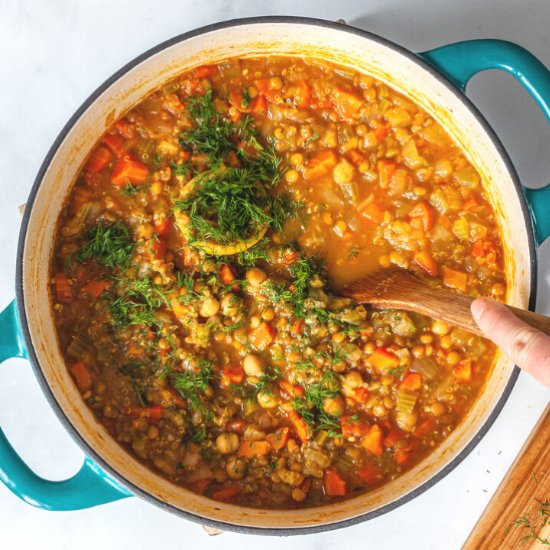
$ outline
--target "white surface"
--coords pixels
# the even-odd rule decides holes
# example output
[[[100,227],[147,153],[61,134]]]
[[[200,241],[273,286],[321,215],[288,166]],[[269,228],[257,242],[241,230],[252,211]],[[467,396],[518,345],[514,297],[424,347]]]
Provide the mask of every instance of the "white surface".
[[[496,37],[522,43],[550,67],[550,4],[545,0],[531,1],[429,0],[418,2],[403,0],[350,1],[346,3],[314,0],[300,3],[282,0],[278,2],[162,0],[86,1],[4,0],[0,5],[0,68],[3,106],[0,112],[0,132],[3,137],[0,153],[0,188],[4,194],[0,206],[0,255],[0,308],[12,300],[16,243],[20,220],[16,207],[24,202],[42,159],[64,123],[85,98],[110,74],[141,52],[174,35],[208,23],[236,17],[266,14],[295,14],[332,19],[343,18],[350,23],[390,38],[413,50],[420,51],[461,39]],[[279,540],[229,534],[208,538],[200,527],[170,515],[135,498],[83,511],[67,513],[42,512],[20,502],[0,483],[0,548],[86,549],[131,547],[135,549],[200,547],[205,548],[280,548],[320,549],[356,546],[364,550],[406,547],[410,550],[459,549],[548,401],[549,392],[522,374],[507,404],[487,436],[455,471],[421,496],[391,513],[352,528],[313,536]],[[83,457],[50,410],[27,363],[13,359],[0,366],[0,422],[13,444],[36,472],[51,479],[62,479],[77,471]],[[492,123],[508,149],[525,184],[538,187],[550,179],[549,126],[524,92],[509,76],[491,73],[475,77],[468,93]],[[550,243],[541,250],[538,310],[550,314]]]

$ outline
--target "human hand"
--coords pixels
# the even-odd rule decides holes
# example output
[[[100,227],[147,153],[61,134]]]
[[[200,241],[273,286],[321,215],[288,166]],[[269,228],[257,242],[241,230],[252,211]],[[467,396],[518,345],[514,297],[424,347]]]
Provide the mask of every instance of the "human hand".
[[[533,376],[550,389],[550,337],[523,322],[500,303],[486,298],[478,298],[472,302],[471,309],[474,319],[486,336],[498,346],[521,368]]]

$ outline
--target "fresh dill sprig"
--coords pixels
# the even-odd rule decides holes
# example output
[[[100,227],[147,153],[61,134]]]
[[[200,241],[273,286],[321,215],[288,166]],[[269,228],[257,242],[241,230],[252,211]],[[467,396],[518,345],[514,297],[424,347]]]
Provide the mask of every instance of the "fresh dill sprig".
[[[233,146],[231,138],[236,132],[236,127],[230,121],[225,119],[221,114],[217,112],[213,100],[213,95],[212,90],[208,90],[204,95],[197,97],[192,97],[189,102],[188,111],[193,118],[195,123],[195,127],[182,133],[180,136],[179,142],[182,147],[207,155],[212,162],[224,157],[232,150]]]
[[[82,263],[91,259],[95,260],[106,267],[113,268],[117,267],[122,269],[126,269],[130,266],[131,257],[135,248],[135,244],[132,240],[128,230],[122,222],[117,222],[108,224],[101,220],[86,233],[86,243],[70,258]]]
[[[182,398],[187,400],[191,409],[194,411],[202,412],[206,409],[204,408],[202,397],[207,388],[212,376],[212,363],[204,358],[199,358],[198,365],[196,373],[186,372],[172,372],[169,377],[170,383],[173,387],[180,394]]]

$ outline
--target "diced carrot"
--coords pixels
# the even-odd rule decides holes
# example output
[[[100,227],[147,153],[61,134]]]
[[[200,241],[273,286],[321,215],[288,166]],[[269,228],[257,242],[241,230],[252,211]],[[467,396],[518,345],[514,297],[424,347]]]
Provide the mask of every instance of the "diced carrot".
[[[432,415],[422,422],[415,428],[414,433],[415,437],[420,439],[429,434],[432,430],[435,425],[435,419]]]
[[[362,446],[373,454],[378,457],[382,456],[383,452],[383,433],[381,429],[377,424],[373,424],[367,433],[363,438],[361,442]]]
[[[297,336],[301,334],[304,325],[304,321],[300,319],[293,319],[291,323],[289,331],[292,335]]]
[[[463,205],[463,209],[466,210],[472,210],[478,206],[479,206],[479,204],[478,200],[474,197],[469,197],[471,198],[467,199]]]
[[[288,439],[289,431],[288,427],[285,426],[266,436],[266,440],[268,441],[270,445],[273,450],[280,450],[285,446]]]
[[[229,421],[226,425],[226,429],[229,431],[234,432],[240,434],[244,432],[245,426],[245,421],[241,419],[234,419]]]
[[[438,265],[428,250],[424,249],[414,254],[414,261],[424,270],[430,275],[436,277],[439,271]]]
[[[483,241],[478,239],[479,240],[476,240],[472,246],[471,251],[472,255],[475,257],[482,257],[484,254],[484,248]]]
[[[373,224],[377,225],[383,221],[385,209],[375,201],[371,201],[367,206],[360,210],[360,214],[366,219]]]
[[[433,226],[434,222],[434,213],[433,208],[424,201],[419,201],[416,205],[409,213],[410,218],[420,218],[424,232],[428,232]]]
[[[218,67],[210,65],[205,65],[195,68],[193,71],[193,77],[196,79],[206,78],[212,76],[216,73]]]
[[[135,137],[136,133],[136,129],[135,125],[131,123],[124,119],[120,119],[115,125],[115,127],[121,136],[127,139],[131,139]]]
[[[342,416],[340,422],[342,435],[347,438],[350,437],[360,437],[366,434],[369,430],[369,424],[364,421],[360,419],[352,419],[352,417],[346,416]]]
[[[173,226],[173,221],[171,217],[166,217],[160,222],[155,224],[156,234],[160,237],[167,237],[169,234]]]
[[[174,296],[170,301],[170,305],[173,312],[175,316],[179,318],[183,318],[189,315],[189,309],[183,304],[178,300],[177,296]]]
[[[350,149],[347,154],[349,159],[352,163],[356,165],[361,163],[361,162],[365,161],[365,156],[358,152],[357,149]]]
[[[155,236],[151,241],[151,248],[154,255],[155,259],[161,260],[164,259],[167,251],[167,243],[166,238]]]
[[[304,443],[309,440],[310,435],[310,431],[306,422],[297,412],[292,409],[288,413],[288,417],[291,422],[295,432],[300,441]]]
[[[367,401],[369,393],[367,388],[361,387],[357,388],[355,388],[353,392],[353,399],[359,403],[364,403]]]
[[[72,288],[69,284],[68,278],[64,272],[58,272],[54,277],[55,284],[56,296],[58,302],[65,303],[70,302],[73,298]]]
[[[173,405],[177,408],[182,409],[186,409],[187,407],[187,401],[181,397],[181,396],[175,389],[168,386],[162,391],[166,391],[170,394],[170,398],[172,401]]]
[[[394,426],[385,437],[383,443],[385,448],[390,448],[394,447],[397,442],[405,438],[406,436],[405,432]]]
[[[375,137],[377,141],[377,143],[381,143],[387,136],[389,132],[389,128],[386,125],[382,124],[378,124],[374,132]]]
[[[269,453],[270,447],[269,442],[265,440],[253,441],[248,441],[244,440],[241,444],[238,451],[238,456],[248,458],[263,456]]]
[[[417,449],[418,445],[417,441],[409,440],[405,445],[401,447],[395,448],[394,453],[394,459],[398,465],[402,465],[406,463],[413,455]]]
[[[252,113],[256,115],[265,114],[267,111],[267,102],[266,98],[263,94],[259,94],[252,102],[251,107],[252,105]]]
[[[443,215],[445,214],[439,216],[439,224],[448,229],[450,229],[452,225],[450,220],[447,215]]]
[[[103,146],[98,146],[93,152],[89,158],[85,166],[85,170],[91,173],[96,173],[100,172],[105,169],[108,165],[113,156],[111,152],[108,148]]]
[[[385,472],[377,465],[372,463],[368,463],[357,470],[356,474],[361,480],[369,485],[372,485],[381,482],[385,476]]]
[[[495,245],[490,241],[477,240],[473,245],[471,251],[473,256],[483,261],[488,263],[495,264],[497,259],[497,251]]]
[[[156,405],[151,407],[131,407],[129,411],[129,415],[134,418],[144,418],[149,420],[154,423],[161,421],[163,409],[161,405]]]
[[[221,374],[221,385],[226,387],[232,384],[240,384],[244,377],[244,370],[241,366],[237,365],[228,365],[223,368]]]
[[[288,267],[292,265],[298,260],[300,255],[297,251],[288,249],[290,250],[285,251],[284,255],[283,260],[284,265]]]
[[[443,269],[443,281],[446,285],[461,291],[466,292],[468,284],[468,275],[461,271],[457,270],[444,266]]]
[[[322,150],[309,160],[304,172],[304,176],[306,180],[311,181],[318,179],[328,174],[337,164],[337,154],[332,150]]]
[[[297,105],[300,109],[304,109],[309,107],[311,100],[312,93],[311,88],[305,80],[301,80],[298,84],[299,93],[297,97]]]
[[[86,365],[82,362],[77,362],[71,366],[71,371],[75,379],[78,388],[80,392],[84,393],[91,389],[92,383],[91,376],[89,370]]]
[[[239,290],[239,284],[235,282],[236,278],[230,266],[226,264],[221,266],[219,274],[220,278],[224,285],[230,285],[231,283],[235,283],[231,287],[232,290]]]
[[[275,338],[276,332],[274,328],[266,322],[263,322],[250,332],[248,336],[251,343],[255,348],[261,351],[266,350],[271,344]]]
[[[203,495],[211,484],[213,480],[211,479],[213,478],[204,478],[190,483],[189,487],[191,488],[193,492]]]
[[[470,382],[472,378],[472,368],[471,359],[465,359],[453,368],[453,373],[456,379],[461,382]]]
[[[324,486],[325,494],[332,497],[337,496],[345,496],[347,493],[347,485],[345,480],[337,470],[331,468],[327,468],[324,475]]]
[[[252,106],[250,102],[246,103],[244,99],[243,93],[237,90],[232,90],[229,95],[229,102],[234,108],[243,113],[250,113],[252,110]]]
[[[107,145],[116,156],[121,157],[126,151],[126,142],[123,137],[118,134],[106,134],[103,139],[103,143]]]
[[[118,161],[113,170],[111,180],[114,185],[123,186],[128,183],[135,184],[143,184],[147,182],[149,178],[149,168],[144,164],[136,160],[129,157],[124,157]]]
[[[276,81],[272,78],[264,78],[262,79],[258,79],[253,82],[260,94],[264,96],[267,101],[272,102],[274,101],[276,96],[280,94],[280,90],[277,90],[274,86]]]
[[[237,495],[240,491],[240,487],[238,483],[232,483],[232,484],[217,490],[211,493],[211,498],[218,501],[225,501],[229,500]]]
[[[341,88],[335,87],[332,91],[330,95],[336,111],[341,118],[347,120],[356,117],[363,103],[362,99],[354,94]]]
[[[293,384],[287,380],[283,380],[279,382],[280,388],[290,397],[299,397],[304,394],[304,390],[302,386],[297,385]]]
[[[110,286],[110,282],[106,281],[96,280],[95,279],[88,282],[82,289],[86,293],[92,297],[97,298]]]
[[[368,362],[377,369],[381,371],[386,371],[399,366],[400,361],[398,357],[394,354],[383,347],[378,347],[368,358]]]
[[[388,187],[390,183],[397,166],[396,162],[389,160],[380,160],[377,165],[378,169],[379,183],[380,187],[384,189]]]
[[[408,391],[412,392],[417,391],[421,388],[422,380],[422,375],[419,373],[415,373],[411,372],[407,374],[399,385],[399,389],[402,391]]]

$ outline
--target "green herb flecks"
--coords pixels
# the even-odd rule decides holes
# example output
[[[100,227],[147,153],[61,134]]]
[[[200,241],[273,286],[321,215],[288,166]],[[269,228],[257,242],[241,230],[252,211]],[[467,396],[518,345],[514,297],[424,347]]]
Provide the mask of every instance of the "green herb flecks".
[[[212,162],[224,157],[232,150],[233,146],[231,138],[236,132],[236,128],[232,123],[217,112],[213,100],[212,90],[208,90],[204,95],[190,99],[188,110],[195,123],[195,127],[181,134],[179,142],[182,147],[189,149],[208,156]]]
[[[340,424],[336,418],[329,415],[323,410],[323,404],[326,398],[334,398],[339,394],[340,384],[336,374],[332,371],[326,371],[319,382],[313,383],[306,386],[304,394],[300,397],[295,397],[292,402],[293,409],[303,417],[306,422],[316,431],[327,431],[331,437],[339,435]]]
[[[70,258],[82,263],[91,259],[95,260],[106,267],[126,269],[129,267],[135,247],[128,230],[122,222],[117,222],[108,224],[101,220],[97,224],[86,233],[86,243]]]
[[[122,327],[130,325],[149,325],[158,324],[155,314],[158,309],[168,305],[168,300],[161,288],[148,278],[142,279],[122,279],[118,284],[115,293],[109,296],[109,309],[114,322],[118,325]]]
[[[172,372],[169,376],[170,384],[176,389],[183,399],[187,400],[191,410],[203,413],[207,412],[203,400],[203,395],[207,388],[212,376],[212,363],[204,358],[199,358],[196,372]]]

